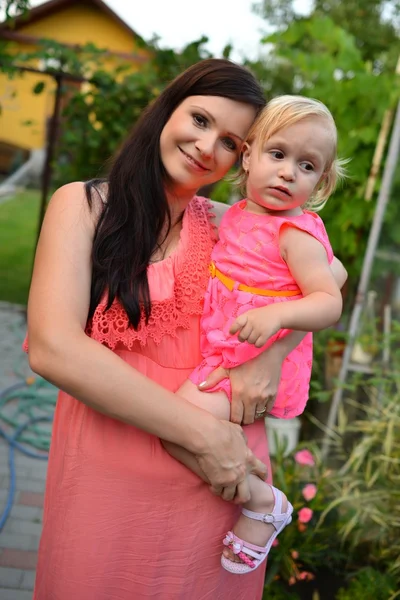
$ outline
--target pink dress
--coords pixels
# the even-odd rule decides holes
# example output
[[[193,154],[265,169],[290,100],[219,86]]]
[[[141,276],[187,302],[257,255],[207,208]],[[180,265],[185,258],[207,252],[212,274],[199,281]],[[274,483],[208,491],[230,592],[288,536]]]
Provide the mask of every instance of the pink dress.
[[[205,299],[203,316],[201,320],[201,352],[204,359],[189,377],[196,385],[204,380],[212,370],[221,365],[227,368],[236,366],[260,354],[277,339],[287,334],[289,330],[281,330],[260,349],[246,342],[240,342],[237,336],[228,333],[233,321],[244,312],[273,303],[300,299],[302,294],[289,297],[280,296],[270,297],[239,290],[237,285],[242,284],[263,290],[284,291],[296,291],[298,287],[280,254],[278,237],[283,226],[297,227],[315,237],[326,248],[329,264],[333,259],[333,252],[323,222],[317,214],[307,211],[297,217],[284,217],[255,214],[246,210],[246,200],[242,200],[230,208],[223,217],[219,231],[219,239],[212,252],[212,260],[219,271],[236,283],[231,292],[218,277],[210,277]],[[303,340],[288,356],[283,364],[278,394],[271,414],[280,418],[293,418],[303,412],[307,401],[312,364],[312,334],[308,333]],[[231,395],[230,380],[226,379],[208,391],[224,390],[230,400]]]
[[[262,595],[264,568],[242,578],[229,573],[220,566],[223,538],[238,517],[238,507],[213,496],[205,483],[169,455],[156,437],[94,411],[64,392],[60,392],[55,413],[46,487],[43,529],[40,545],[34,600],[251,600],[260,600]],[[211,252],[215,240],[207,200],[195,197],[185,212],[178,248],[170,257],[149,267],[149,283],[154,306],[150,323],[136,331],[127,327],[126,313],[116,302],[105,315],[101,303],[87,329],[87,334],[110,348],[130,365],[171,391],[176,391],[200,361],[200,320]],[[264,423],[259,422],[246,428],[250,447],[269,465]]]

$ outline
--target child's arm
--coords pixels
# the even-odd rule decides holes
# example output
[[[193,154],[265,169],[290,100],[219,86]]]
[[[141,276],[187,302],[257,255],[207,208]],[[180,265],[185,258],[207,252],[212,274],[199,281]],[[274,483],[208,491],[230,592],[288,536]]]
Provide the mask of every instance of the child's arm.
[[[317,239],[305,232],[293,227],[285,227],[280,236],[280,246],[281,254],[288,266],[304,297],[298,301],[272,304],[268,306],[248,311],[237,318],[230,329],[231,334],[239,332],[239,339],[253,344],[257,347],[262,347],[272,335],[276,334],[281,329],[291,329],[303,331],[316,331],[331,326],[340,319],[342,308],[342,298],[339,287],[330,268],[325,248]]]
[[[348,278],[348,274],[345,268],[341,262],[338,258],[334,256],[332,263],[330,264],[330,268],[336,282],[339,288],[342,289]]]

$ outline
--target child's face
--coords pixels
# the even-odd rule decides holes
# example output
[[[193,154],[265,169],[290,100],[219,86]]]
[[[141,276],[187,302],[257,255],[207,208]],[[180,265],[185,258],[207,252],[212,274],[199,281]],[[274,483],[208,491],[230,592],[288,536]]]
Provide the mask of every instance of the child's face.
[[[299,208],[307,202],[321,181],[328,160],[332,153],[333,135],[331,127],[328,121],[321,118],[315,117],[302,120],[295,124],[282,129],[267,140],[260,149],[257,138],[250,146],[246,144],[243,154],[243,167],[248,172],[247,185],[247,198],[255,204],[269,211],[291,211],[295,214],[299,214]]]

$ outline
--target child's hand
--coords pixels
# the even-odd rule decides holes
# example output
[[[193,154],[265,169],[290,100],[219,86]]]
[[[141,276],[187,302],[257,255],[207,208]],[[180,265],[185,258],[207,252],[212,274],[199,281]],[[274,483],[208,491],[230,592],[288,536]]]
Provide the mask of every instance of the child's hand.
[[[230,329],[231,335],[239,332],[238,339],[243,342],[246,341],[251,344],[253,344],[258,348],[262,347],[268,340],[272,336],[278,332],[281,328],[276,309],[276,305],[271,305],[266,307],[249,310],[238,317],[233,323]]]

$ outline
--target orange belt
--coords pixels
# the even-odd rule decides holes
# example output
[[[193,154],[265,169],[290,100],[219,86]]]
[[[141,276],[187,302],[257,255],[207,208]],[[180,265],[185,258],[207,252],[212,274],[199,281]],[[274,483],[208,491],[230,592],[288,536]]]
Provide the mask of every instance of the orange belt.
[[[238,290],[250,293],[257,295],[273,297],[287,297],[300,295],[301,293],[300,289],[294,290],[284,290],[280,291],[272,290],[266,290],[247,286],[243,284],[239,284],[237,287]],[[225,287],[231,291],[236,287],[236,282],[232,279],[225,275],[215,267],[214,261],[209,264],[209,271],[212,278],[217,277],[225,286]]]

